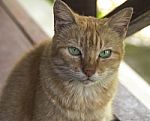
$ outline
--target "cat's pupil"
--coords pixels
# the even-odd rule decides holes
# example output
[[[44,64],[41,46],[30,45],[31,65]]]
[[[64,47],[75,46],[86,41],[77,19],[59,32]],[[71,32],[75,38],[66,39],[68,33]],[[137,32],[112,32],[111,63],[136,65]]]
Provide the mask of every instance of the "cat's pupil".
[[[104,50],[100,52],[99,57],[101,58],[105,58],[103,59],[108,58],[111,56],[112,51],[109,49],[105,50]]]
[[[70,54],[74,56],[78,56],[81,55],[81,52],[78,48],[74,47],[68,47],[68,50]]]

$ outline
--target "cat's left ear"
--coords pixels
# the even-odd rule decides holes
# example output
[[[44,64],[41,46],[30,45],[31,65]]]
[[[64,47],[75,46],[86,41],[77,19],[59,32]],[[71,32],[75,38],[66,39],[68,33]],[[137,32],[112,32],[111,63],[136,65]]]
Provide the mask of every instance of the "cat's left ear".
[[[54,13],[54,26],[55,32],[60,31],[61,31],[61,29],[66,27],[74,23],[75,23],[75,19],[73,11],[67,6],[68,5],[63,2],[64,1],[58,0],[56,0],[54,4],[54,9],[53,7]]]
[[[126,8],[117,13],[108,19],[108,24],[112,29],[114,31],[118,33],[120,37],[125,37],[127,32],[128,26],[132,16],[133,10],[133,8],[129,7],[130,8]]]

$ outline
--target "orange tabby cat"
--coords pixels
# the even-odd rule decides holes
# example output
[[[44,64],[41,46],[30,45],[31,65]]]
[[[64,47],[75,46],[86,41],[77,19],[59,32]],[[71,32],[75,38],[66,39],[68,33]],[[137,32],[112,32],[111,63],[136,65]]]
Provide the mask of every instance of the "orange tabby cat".
[[[3,91],[0,103],[0,121],[110,121],[112,118],[111,106],[117,87],[117,74],[119,65],[124,53],[123,40],[125,37],[132,12],[132,8],[126,8],[109,18],[101,19],[97,19],[93,17],[80,16],[75,13],[63,2],[59,0],[56,0],[54,6],[55,34],[51,42],[47,41],[35,48],[30,52],[26,54],[16,66],[7,80],[7,84]]]

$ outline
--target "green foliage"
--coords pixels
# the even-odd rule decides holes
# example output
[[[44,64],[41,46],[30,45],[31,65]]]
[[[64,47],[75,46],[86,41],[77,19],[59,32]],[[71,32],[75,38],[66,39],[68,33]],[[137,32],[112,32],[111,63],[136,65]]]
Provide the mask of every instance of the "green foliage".
[[[105,14],[103,12],[99,11],[97,13],[97,18],[103,18]]]
[[[49,1],[50,3],[54,3],[54,0],[46,0]]]

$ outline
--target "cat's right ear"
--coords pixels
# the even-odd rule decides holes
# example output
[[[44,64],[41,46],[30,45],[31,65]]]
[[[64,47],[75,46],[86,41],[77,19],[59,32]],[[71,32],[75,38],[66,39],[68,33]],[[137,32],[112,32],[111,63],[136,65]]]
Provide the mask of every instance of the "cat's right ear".
[[[133,12],[133,8],[129,7],[127,8],[125,8],[112,16],[109,18],[108,22],[107,22],[110,27],[116,32],[117,32],[120,37],[125,37],[127,32],[128,26],[132,16]]]
[[[53,9],[54,13],[54,27],[55,33],[62,30],[62,28],[64,28],[74,23],[75,23],[75,19],[73,11],[62,1],[60,0],[56,0],[54,4],[54,9],[53,7],[54,11]]]

